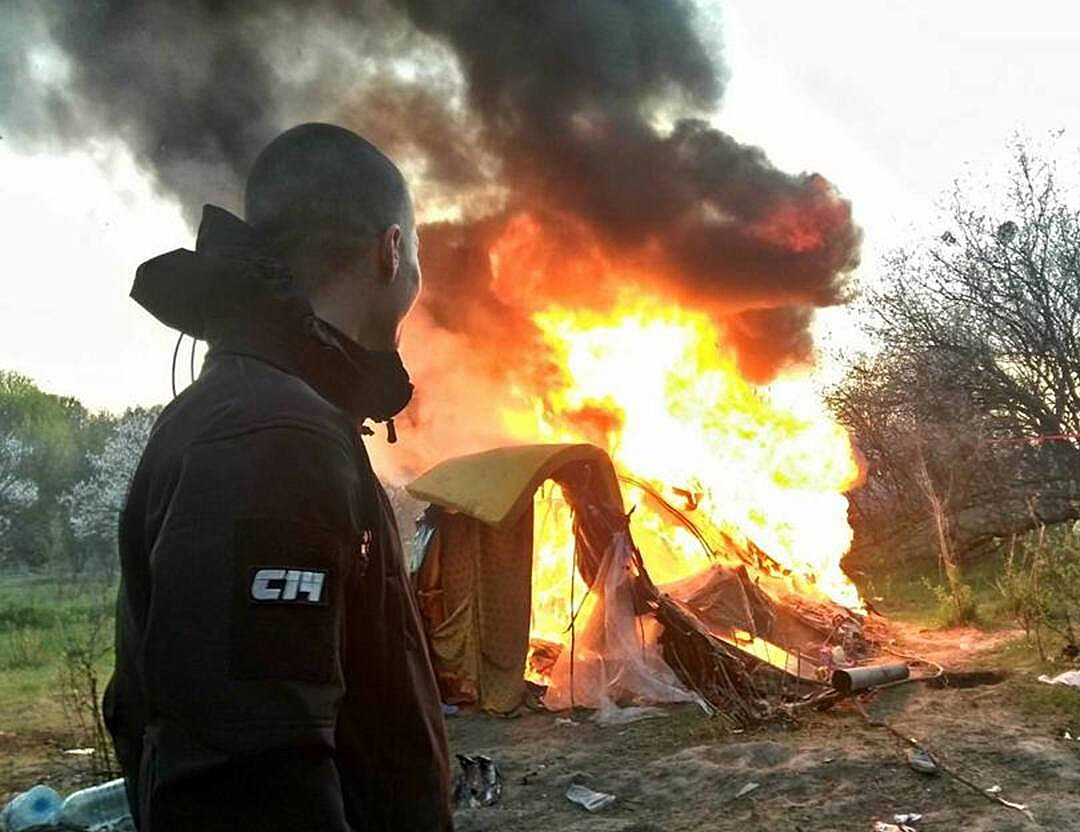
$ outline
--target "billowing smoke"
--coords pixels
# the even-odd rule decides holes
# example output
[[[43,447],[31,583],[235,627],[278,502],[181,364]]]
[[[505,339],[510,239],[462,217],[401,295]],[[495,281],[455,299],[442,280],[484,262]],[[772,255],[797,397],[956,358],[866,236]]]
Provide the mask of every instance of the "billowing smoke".
[[[421,316],[423,337],[442,343],[443,366],[427,350],[420,372],[473,384],[502,377],[513,351],[488,359],[492,342],[531,350],[529,313],[540,302],[604,307],[630,286],[664,293],[713,312],[748,376],[760,379],[810,355],[813,308],[843,302],[860,241],[849,206],[820,175],[779,172],[760,149],[742,145],[712,126],[727,76],[708,33],[715,22],[683,0],[546,0],[537,3],[494,0],[272,0],[260,3],[196,0],[43,3],[15,0],[0,56],[0,128],[18,146],[72,147],[93,139],[122,140],[164,193],[177,197],[192,221],[205,201],[236,208],[246,169],[263,143],[299,121],[329,120],[362,132],[397,158],[414,184],[421,213],[439,221],[422,234],[428,290]],[[543,258],[558,260],[558,274],[581,274],[582,280],[544,280]],[[499,266],[508,257],[531,261],[509,280]],[[413,417],[429,419],[422,397]]]
[[[571,216],[615,246],[641,249],[648,245],[659,265],[701,299],[717,298],[724,307],[835,303],[846,272],[853,266],[858,239],[848,208],[820,176],[789,176],[772,167],[760,149],[741,145],[697,116],[717,109],[724,76],[695,33],[693,9],[686,3],[645,0],[536,3],[448,3],[437,0],[402,0],[415,24],[451,44],[465,71],[470,102],[515,194],[526,197],[525,204]],[[662,131],[655,123],[664,113],[689,113]]]
[[[335,120],[349,124],[400,154],[422,160],[427,177],[453,187],[480,178],[472,137],[448,102],[457,92],[448,53],[436,51],[400,14],[382,3],[340,3],[333,0],[246,3],[203,0],[72,0],[44,3],[14,0],[0,53],[0,118],[5,138],[24,148],[78,149],[96,140],[122,140],[165,194],[177,198],[193,225],[207,201],[237,209],[247,169],[262,146],[284,129],[302,120]]]

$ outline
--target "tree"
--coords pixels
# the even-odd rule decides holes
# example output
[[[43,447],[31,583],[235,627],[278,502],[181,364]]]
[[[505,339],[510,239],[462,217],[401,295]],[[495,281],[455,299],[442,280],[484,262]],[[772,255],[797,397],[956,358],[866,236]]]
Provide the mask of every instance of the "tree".
[[[97,553],[106,569],[111,570],[114,563],[112,556],[116,551],[119,516],[125,501],[130,482],[160,410],[136,408],[127,411],[120,417],[100,452],[90,456],[88,462],[89,474],[72,487],[61,499],[70,514],[71,527],[77,541],[90,545],[90,550]],[[72,564],[74,571],[80,572],[87,566],[85,558],[78,558]]]
[[[78,544],[71,533],[66,510],[60,502],[60,496],[76,481],[84,476],[87,456],[100,449],[113,420],[112,416],[90,414],[77,400],[45,393],[28,378],[16,373],[0,371],[0,434],[10,435],[30,450],[22,462],[22,473],[36,488],[37,498],[34,502],[5,512],[8,528],[5,538],[4,561],[11,566],[34,569],[58,560],[64,560]]]
[[[26,508],[34,504],[39,496],[36,484],[26,476],[26,464],[31,452],[30,447],[10,432],[0,433],[0,549],[6,548],[6,538],[11,526],[11,516],[13,512]]]
[[[1007,186],[996,207],[979,208],[969,188],[954,189],[945,232],[919,246],[898,251],[887,260],[881,288],[867,294],[868,331],[880,349],[856,362],[847,378],[830,398],[839,417],[851,428],[868,462],[867,485],[853,496],[853,514],[858,548],[887,549],[901,556],[949,550],[962,556],[997,538],[1080,515],[1080,214],[1075,196],[1060,187],[1055,166],[1032,155],[1018,143]]]

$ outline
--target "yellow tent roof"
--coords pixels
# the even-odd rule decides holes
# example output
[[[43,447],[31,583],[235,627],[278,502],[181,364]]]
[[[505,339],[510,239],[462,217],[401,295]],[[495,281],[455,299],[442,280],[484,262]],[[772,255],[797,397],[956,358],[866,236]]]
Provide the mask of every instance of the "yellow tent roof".
[[[588,444],[542,444],[503,447],[447,460],[435,466],[405,487],[413,497],[474,518],[489,525],[500,528],[508,526],[517,520],[530,503],[537,488],[556,471],[569,463],[580,461],[594,461],[610,471],[611,464],[606,453],[598,447]]]

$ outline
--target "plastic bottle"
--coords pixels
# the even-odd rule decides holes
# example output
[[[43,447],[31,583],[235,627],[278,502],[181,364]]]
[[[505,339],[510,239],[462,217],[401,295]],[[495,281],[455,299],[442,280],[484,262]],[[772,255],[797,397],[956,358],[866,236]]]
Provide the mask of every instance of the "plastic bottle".
[[[124,785],[122,778],[74,792],[63,801],[59,817],[59,823],[79,828],[95,828],[104,824],[115,825],[131,816]]]
[[[0,813],[0,825],[7,832],[18,832],[55,824],[59,815],[62,803],[60,795],[51,787],[44,785],[37,785],[27,791],[18,795],[9,802]]]

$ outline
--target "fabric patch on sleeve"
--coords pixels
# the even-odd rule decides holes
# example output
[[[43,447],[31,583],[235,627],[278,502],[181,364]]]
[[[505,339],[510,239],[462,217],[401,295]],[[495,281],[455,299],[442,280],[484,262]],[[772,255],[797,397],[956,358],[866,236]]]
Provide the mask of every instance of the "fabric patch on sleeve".
[[[343,536],[315,526],[273,518],[254,518],[237,521],[234,536],[229,658],[228,674],[235,679],[274,679],[323,683],[332,681],[339,673],[340,608],[342,601],[342,570],[347,542]]]
[[[269,603],[314,605],[327,605],[325,587],[328,570],[311,570],[296,568],[262,567],[253,570],[250,588],[250,599],[255,603]]]

